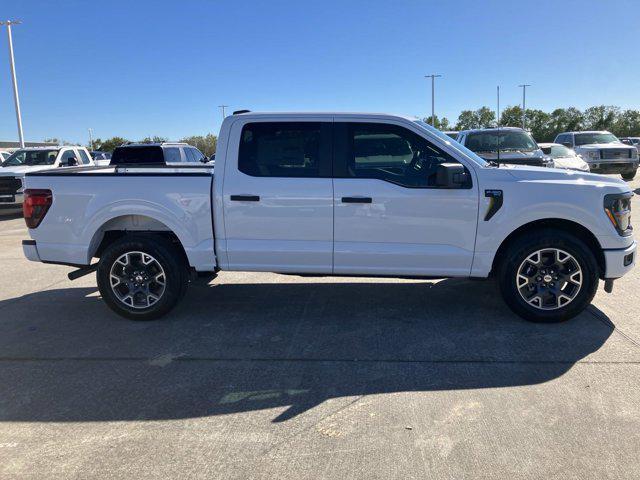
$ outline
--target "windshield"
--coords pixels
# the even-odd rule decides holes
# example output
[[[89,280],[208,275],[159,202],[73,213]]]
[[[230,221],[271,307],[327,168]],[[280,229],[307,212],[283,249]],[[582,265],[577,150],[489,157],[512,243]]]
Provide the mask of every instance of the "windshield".
[[[420,120],[416,120],[415,123],[428,132],[438,137],[452,147],[471,158],[477,163],[481,165],[487,165],[488,162],[483,159],[463,145],[454,140],[450,137],[444,133],[428,124]]]
[[[575,146],[590,144],[601,144],[616,143],[620,143],[617,137],[610,133],[575,133]]]
[[[54,164],[58,154],[58,150],[19,150],[10,155],[2,165],[2,167],[17,166],[27,166],[50,165]]]
[[[561,145],[555,145],[550,147],[550,156],[553,158],[571,157],[576,156],[575,152],[571,149],[565,146]]]
[[[485,131],[469,133],[465,142],[466,146],[471,150],[475,152],[493,152],[499,149],[503,151],[532,151],[538,149],[537,145],[531,136],[526,132],[519,130],[493,130],[489,131]]]

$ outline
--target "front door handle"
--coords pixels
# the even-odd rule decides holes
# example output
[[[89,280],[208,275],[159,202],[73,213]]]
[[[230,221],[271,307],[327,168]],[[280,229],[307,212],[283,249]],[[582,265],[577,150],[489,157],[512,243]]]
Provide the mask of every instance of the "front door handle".
[[[341,201],[344,203],[364,203],[368,204],[372,203],[372,198],[370,197],[342,197]]]
[[[231,195],[230,198],[231,201],[249,201],[256,202],[260,201],[260,197],[256,195]]]

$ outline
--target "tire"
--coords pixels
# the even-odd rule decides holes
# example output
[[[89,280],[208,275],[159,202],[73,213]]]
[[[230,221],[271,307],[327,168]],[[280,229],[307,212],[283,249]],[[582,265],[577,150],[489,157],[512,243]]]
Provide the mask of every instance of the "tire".
[[[635,171],[624,173],[621,174],[622,178],[626,181],[630,181],[634,179],[637,172],[637,170]]]
[[[141,321],[154,320],[168,313],[185,294],[189,281],[188,268],[182,252],[167,239],[159,235],[131,234],[116,241],[103,252],[97,271],[97,282],[100,293],[109,308],[121,316],[133,320]]]
[[[561,230],[551,229],[544,229],[515,238],[508,246],[502,261],[497,270],[499,289],[504,300],[512,311],[528,321],[543,323],[552,323],[565,321],[581,313],[591,302],[598,288],[599,270],[595,256],[588,246],[577,237]]]

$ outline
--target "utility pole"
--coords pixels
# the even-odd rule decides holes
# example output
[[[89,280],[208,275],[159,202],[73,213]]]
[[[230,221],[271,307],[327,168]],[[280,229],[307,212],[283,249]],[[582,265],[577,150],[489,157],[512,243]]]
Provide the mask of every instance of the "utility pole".
[[[431,119],[431,125],[435,127],[435,78],[438,78],[443,76],[439,74],[431,74],[429,75],[425,75],[425,78],[431,78],[431,107],[432,112]]]
[[[24,140],[22,126],[19,97],[15,70],[15,66],[11,27],[13,25],[17,25],[23,23],[19,20],[8,20],[6,21],[0,21],[0,25],[6,25],[7,27],[10,63],[10,67],[13,86],[14,100],[18,130],[20,144],[20,148],[24,148]]]
[[[219,108],[221,108],[222,114],[223,121],[225,117],[226,119],[225,109],[230,105],[220,105]]]
[[[500,118],[500,86],[497,86],[497,125],[499,129],[501,125]]]
[[[523,89],[522,106],[522,129],[525,130],[526,120],[526,87],[532,86],[529,84],[522,84],[518,86]]]
[[[91,151],[95,150],[94,149],[93,144],[92,128],[89,128],[88,131],[89,132],[90,146]]]

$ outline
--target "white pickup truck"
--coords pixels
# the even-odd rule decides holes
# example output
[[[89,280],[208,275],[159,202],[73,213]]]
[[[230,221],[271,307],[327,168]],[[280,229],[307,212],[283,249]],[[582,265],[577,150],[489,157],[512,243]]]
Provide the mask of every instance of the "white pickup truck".
[[[7,210],[19,210],[22,206],[24,177],[27,173],[61,167],[70,167],[82,165],[86,166],[95,164],[87,149],[79,146],[67,145],[69,146],[27,147],[17,150],[6,159],[0,166],[0,212]]]
[[[176,304],[197,272],[256,271],[322,275],[354,275],[433,278],[494,276],[506,303],[518,314],[531,321],[563,321],[581,312],[591,301],[602,278],[607,289],[635,265],[636,247],[630,222],[631,190],[623,181],[593,174],[526,166],[495,166],[421,121],[383,114],[242,113],[226,117],[221,128],[214,171],[210,166],[139,166],[87,167],[27,174],[24,211],[31,239],[23,241],[24,253],[29,260],[78,266],[71,279],[95,270],[102,298],[116,312],[131,319],[146,320],[164,315]]]

